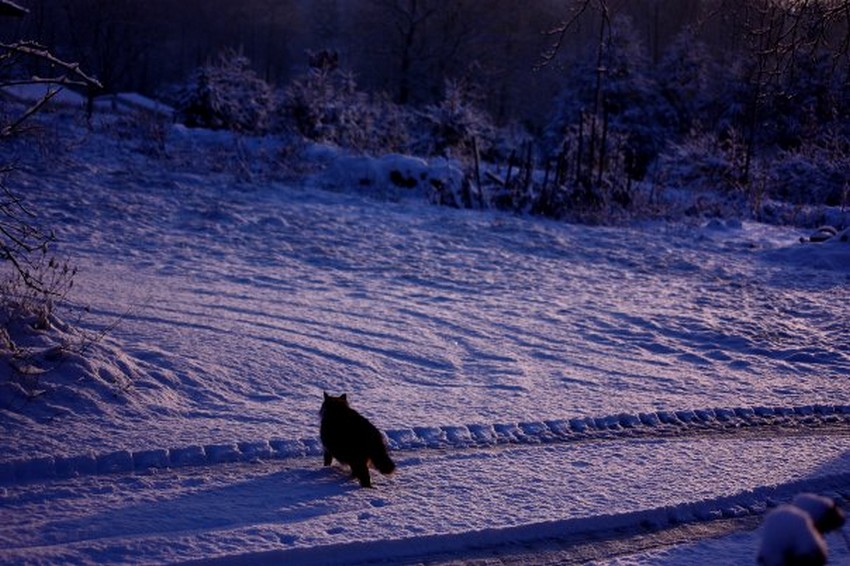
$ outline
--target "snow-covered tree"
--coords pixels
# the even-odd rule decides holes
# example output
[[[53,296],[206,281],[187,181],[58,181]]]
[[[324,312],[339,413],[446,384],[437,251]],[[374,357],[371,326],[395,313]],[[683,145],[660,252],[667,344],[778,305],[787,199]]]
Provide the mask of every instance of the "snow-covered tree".
[[[675,122],[680,132],[688,132],[710,112],[712,103],[718,95],[715,62],[706,44],[699,38],[691,27],[681,32],[667,49],[654,73],[657,78],[657,84],[661,93],[668,102],[676,115]]]
[[[744,86],[736,102],[743,108],[742,119],[739,124],[747,139],[747,152],[741,177],[746,182],[750,179],[751,169],[758,152],[797,143],[800,112],[806,113],[804,102],[828,80],[832,80],[838,70],[850,64],[848,49],[850,37],[847,16],[850,3],[843,1],[782,2],[774,0],[759,0],[741,3],[724,2],[741,47],[728,55],[740,61],[736,84]],[[832,64],[820,66],[825,52]],[[821,68],[813,73],[808,70],[811,65]],[[844,88],[849,84],[844,76]]]
[[[598,23],[600,30],[599,44],[596,52],[573,64],[565,81],[566,86],[557,99],[557,106],[546,133],[547,143],[551,153],[558,153],[573,131],[578,129],[582,147],[577,156],[581,163],[576,172],[577,177],[587,183],[603,176],[611,151],[621,152],[630,179],[638,180],[643,178],[651,161],[655,159],[676,125],[676,117],[670,105],[660,94],[660,90],[653,79],[648,58],[629,21],[623,18],[609,18],[607,13],[603,12]],[[624,143],[612,144],[614,137],[624,139]]]

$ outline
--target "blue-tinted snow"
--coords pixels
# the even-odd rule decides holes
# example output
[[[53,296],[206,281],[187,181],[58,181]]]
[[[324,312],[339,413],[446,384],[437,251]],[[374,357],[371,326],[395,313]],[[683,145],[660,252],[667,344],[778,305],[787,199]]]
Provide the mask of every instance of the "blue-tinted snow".
[[[276,141],[167,128],[164,153],[148,140],[127,136],[122,122],[96,123],[93,134],[72,120],[55,118],[68,143],[21,154],[19,172],[9,178],[59,233],[58,247],[81,268],[71,300],[88,311],[65,311],[49,333],[22,326],[17,337],[33,350],[20,369],[40,376],[35,401],[10,385],[2,391],[2,561],[159,562],[240,554],[246,561],[294,556],[317,563],[342,549],[363,560],[404,555],[414,542],[427,552],[460,552],[507,537],[523,542],[560,533],[607,532],[612,522],[630,529],[757,514],[803,489],[838,494],[847,486],[846,376],[850,374],[848,247],[799,244],[800,232],[748,223],[656,224],[614,228],[577,226],[489,211],[465,211],[429,206],[422,192],[378,195],[327,177],[338,152],[329,147],[296,154]],[[348,392],[353,405],[386,431],[401,468],[396,476],[378,479],[376,491],[358,491],[338,468],[322,470],[316,436],[321,391]],[[700,560],[740,547],[693,541]],[[751,533],[747,552],[754,556],[757,540]]]

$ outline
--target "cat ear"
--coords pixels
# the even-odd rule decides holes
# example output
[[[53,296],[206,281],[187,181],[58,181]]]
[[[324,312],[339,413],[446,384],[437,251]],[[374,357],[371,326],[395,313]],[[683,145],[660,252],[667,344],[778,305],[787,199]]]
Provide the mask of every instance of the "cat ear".
[[[329,399],[329,396],[327,392],[325,391],[323,391],[324,398],[325,400]]]
[[[338,398],[341,399],[343,401],[347,402],[347,394],[343,394]]]

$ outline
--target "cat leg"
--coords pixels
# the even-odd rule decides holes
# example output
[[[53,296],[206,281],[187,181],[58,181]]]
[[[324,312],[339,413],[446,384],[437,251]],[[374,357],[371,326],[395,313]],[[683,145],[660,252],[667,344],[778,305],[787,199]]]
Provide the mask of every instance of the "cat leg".
[[[331,453],[327,450],[324,450],[324,466],[328,466],[331,465],[332,461],[332,457]]]
[[[366,461],[360,461],[351,464],[352,474],[359,480],[361,487],[371,487],[371,480]]]

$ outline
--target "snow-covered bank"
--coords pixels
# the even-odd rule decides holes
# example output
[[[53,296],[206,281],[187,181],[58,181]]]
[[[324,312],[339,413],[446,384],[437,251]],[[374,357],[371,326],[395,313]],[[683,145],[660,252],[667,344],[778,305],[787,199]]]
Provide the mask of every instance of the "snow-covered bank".
[[[850,405],[850,397],[840,378],[850,373],[847,271],[812,268],[782,249],[820,250],[800,243],[795,231],[752,224],[722,229],[664,225],[629,228],[581,227],[494,213],[437,208],[415,200],[390,203],[352,194],[329,193],[276,184],[244,186],[226,175],[169,173],[153,161],[141,168],[136,153],[99,156],[94,145],[84,162],[64,171],[22,173],[16,178],[40,204],[61,235],[60,250],[73,256],[80,267],[74,300],[88,309],[81,322],[93,332],[117,323],[107,336],[121,345],[121,363],[110,345],[98,361],[121,383],[132,381],[132,389],[115,388],[119,401],[67,406],[58,392],[14,414],[16,439],[2,458],[74,455],[65,438],[77,438],[97,453],[245,440],[314,437],[321,390],[350,393],[357,408],[375,417],[382,428],[396,429],[474,423],[525,422],[710,407]],[[53,418],[58,413],[69,436],[57,436]]]

